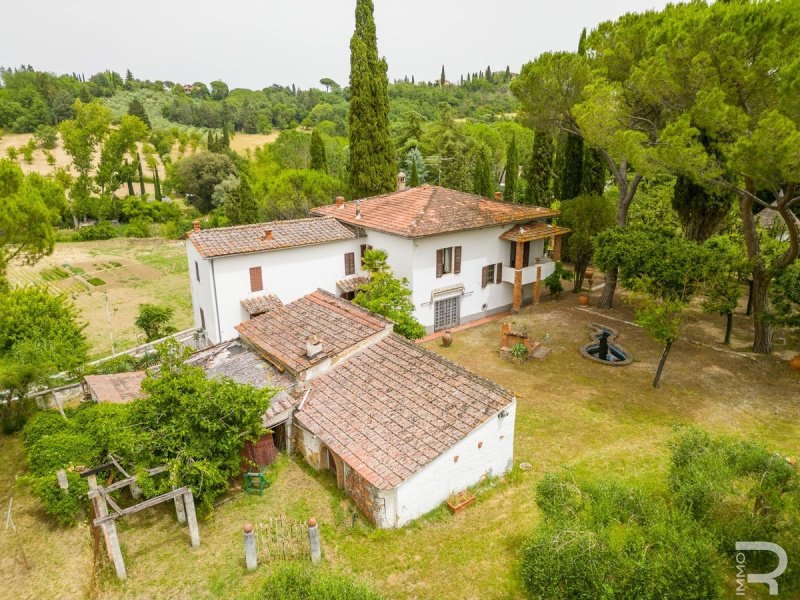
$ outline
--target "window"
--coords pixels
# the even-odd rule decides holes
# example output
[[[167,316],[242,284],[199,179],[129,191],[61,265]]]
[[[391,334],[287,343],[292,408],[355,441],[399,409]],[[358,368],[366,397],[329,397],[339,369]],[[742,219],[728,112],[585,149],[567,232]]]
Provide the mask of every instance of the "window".
[[[196,260],[194,264],[195,268],[196,278],[197,282],[200,282],[200,278],[199,265],[197,261]]]
[[[481,283],[482,289],[493,283],[498,284],[502,282],[502,263],[496,263],[498,264],[487,265],[482,268],[482,279]]]
[[[199,311],[200,313],[201,329],[205,331],[206,329],[206,325],[204,312],[202,308],[200,308]]]
[[[457,246],[440,249],[436,251],[436,276],[440,277],[445,274],[459,274],[461,270],[461,246]]]
[[[344,255],[345,265],[345,275],[347,276],[355,274],[355,252],[351,252]]]
[[[250,288],[251,292],[263,291],[263,285],[262,272],[261,267],[253,267],[249,269],[250,283]]]

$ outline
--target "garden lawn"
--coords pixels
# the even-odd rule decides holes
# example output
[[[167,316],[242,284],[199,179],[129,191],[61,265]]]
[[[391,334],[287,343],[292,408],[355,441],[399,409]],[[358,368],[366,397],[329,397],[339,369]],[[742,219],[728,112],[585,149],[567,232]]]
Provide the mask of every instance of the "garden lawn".
[[[193,326],[190,291],[184,242],[154,238],[141,239],[115,238],[109,240],[86,242],[57,243],[54,253],[32,266],[13,265],[8,269],[11,284],[47,284],[54,292],[65,292],[70,295],[87,325],[85,332],[91,346],[91,357],[96,358],[111,355],[111,340],[105,298],[107,292],[112,333],[117,351],[129,348],[145,342],[143,334],[134,326],[139,304],[146,303],[164,304],[173,308],[175,312],[173,324],[179,331]],[[69,275],[65,278],[54,278],[54,267]]]
[[[632,324],[628,307],[605,311],[579,309],[575,295],[565,294],[560,302],[545,302],[511,318],[515,329],[525,329],[553,351],[545,360],[517,364],[499,358],[500,320],[454,334],[453,346],[444,350],[436,340],[425,346],[515,391],[518,399],[514,465],[526,460],[534,466],[528,473],[515,470],[503,480],[485,482],[477,491],[477,501],[461,514],[452,516],[442,507],[399,531],[377,531],[364,524],[360,516],[353,525],[351,505],[339,495],[330,473],[315,473],[298,461],[282,459],[275,482],[262,497],[233,493],[217,508],[214,520],[200,523],[202,546],[192,551],[185,528],[177,525],[167,506],[147,511],[123,522],[120,533],[130,579],[121,585],[106,571],[100,581],[99,598],[227,598],[253,593],[269,567],[245,575],[242,552],[241,525],[246,521],[262,521],[281,512],[299,520],[315,515],[321,523],[323,551],[328,562],[373,582],[388,598],[445,600],[522,598],[516,574],[520,547],[539,520],[532,489],[544,473],[567,466],[582,474],[639,483],[657,493],[663,489],[667,463],[666,444],[674,424],[692,423],[714,432],[751,436],[786,455],[800,456],[800,382],[782,360],[798,348],[796,336],[779,347],[779,356],[757,357],[745,352],[751,331],[747,317],[737,316],[735,337],[731,349],[717,350],[724,319],[692,313],[686,333],[695,342],[677,341],[666,367],[660,390],[650,387],[661,349]],[[69,561],[86,564],[74,555],[88,550],[88,532],[84,526],[59,533],[42,524],[53,543],[28,578],[13,563],[9,596],[24,597],[30,580],[34,589],[44,589],[46,577],[72,590],[85,571],[77,567],[71,574],[51,567]],[[618,342],[634,355],[633,365],[619,369],[596,364],[580,357],[578,348],[589,341],[590,322],[604,323],[621,331]],[[0,453],[15,463],[14,472],[22,471],[18,440],[0,437]],[[10,487],[7,465],[1,467],[0,496]],[[29,507],[34,506],[23,487],[11,486]],[[3,574],[10,563],[4,558]]]

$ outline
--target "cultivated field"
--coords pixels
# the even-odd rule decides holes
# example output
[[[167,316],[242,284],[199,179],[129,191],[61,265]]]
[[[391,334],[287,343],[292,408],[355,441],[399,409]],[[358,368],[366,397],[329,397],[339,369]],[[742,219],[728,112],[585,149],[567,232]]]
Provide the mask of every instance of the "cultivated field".
[[[141,332],[133,325],[139,304],[148,302],[169,305],[175,309],[173,324],[180,330],[192,326],[191,301],[184,242],[154,238],[143,239],[118,238],[109,240],[90,242],[58,243],[54,253],[33,266],[12,265],[8,271],[11,284],[46,284],[54,290],[69,293],[87,326],[85,332],[91,344],[93,358],[111,354],[111,334],[117,350],[128,348],[144,342]],[[106,295],[108,302],[108,316],[106,310]]]
[[[479,486],[477,502],[456,517],[441,508],[400,531],[377,531],[363,523],[337,489],[332,475],[315,473],[298,461],[282,459],[275,470],[275,481],[262,497],[232,493],[218,506],[213,520],[200,523],[202,546],[192,551],[185,528],[177,524],[168,506],[149,510],[121,523],[120,536],[130,579],[121,585],[106,569],[99,582],[95,598],[244,598],[259,586],[268,566],[246,575],[242,552],[242,524],[284,514],[299,520],[314,515],[321,521],[323,553],[329,562],[370,580],[390,599],[501,600],[522,598],[516,575],[520,546],[538,523],[533,487],[544,473],[567,466],[582,474],[637,482],[654,491],[663,490],[667,461],[666,442],[675,423],[694,423],[711,431],[752,436],[785,455],[800,456],[800,382],[779,356],[757,357],[745,352],[750,331],[748,318],[737,316],[735,337],[731,349],[719,349],[723,320],[696,313],[689,321],[686,339],[676,343],[668,363],[660,391],[650,385],[660,350],[639,328],[625,323],[631,316],[625,304],[612,311],[582,310],[571,293],[558,302],[545,302],[514,317],[514,328],[526,328],[537,340],[548,336],[552,353],[544,360],[518,365],[498,357],[499,320],[454,335],[453,347],[444,350],[436,340],[426,346],[513,390],[518,398],[514,463],[530,462],[534,469]],[[24,571],[11,536],[0,536],[0,587],[11,597],[77,597],[88,593],[89,531],[85,525],[63,531],[47,524],[26,488],[13,480],[24,470],[18,437],[0,439],[0,502],[13,494],[19,506],[17,518],[23,543],[33,557],[31,572]],[[633,354],[635,362],[627,368],[611,368],[581,359],[577,348],[588,342],[589,322],[601,322],[620,330],[619,343]],[[778,348],[784,357],[798,349],[796,336]]]

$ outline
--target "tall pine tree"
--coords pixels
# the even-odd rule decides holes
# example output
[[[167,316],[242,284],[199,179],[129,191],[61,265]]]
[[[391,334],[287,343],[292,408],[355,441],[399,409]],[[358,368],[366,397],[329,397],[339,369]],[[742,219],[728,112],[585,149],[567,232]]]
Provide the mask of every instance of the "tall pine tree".
[[[326,150],[324,142],[321,135],[316,128],[312,133],[310,145],[310,168],[327,174],[328,170]]]
[[[446,82],[445,68],[443,64],[442,67],[440,78],[440,84],[443,88]]]
[[[506,161],[506,171],[504,193],[504,200],[513,202],[516,201],[517,184],[519,169],[519,162],[515,136],[513,134],[508,146]]]
[[[582,168],[581,193],[587,195],[600,196],[604,194],[606,179],[606,171],[605,162],[601,154],[598,150],[589,147],[585,147]]]
[[[372,0],[356,0],[356,27],[350,43],[351,55],[349,133],[349,180],[351,193],[358,198],[389,192],[395,188],[396,173],[393,147],[389,127],[389,113],[387,63],[378,56],[376,29],[374,21]]]
[[[525,177],[527,184],[525,195],[525,204],[544,206],[549,205],[551,197],[550,185],[552,177],[554,150],[553,140],[550,134],[543,131],[536,131],[530,159],[525,172]]]

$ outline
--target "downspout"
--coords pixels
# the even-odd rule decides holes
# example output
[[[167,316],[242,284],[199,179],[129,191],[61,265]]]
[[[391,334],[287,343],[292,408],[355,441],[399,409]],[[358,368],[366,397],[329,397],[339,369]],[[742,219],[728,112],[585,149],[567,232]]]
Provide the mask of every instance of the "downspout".
[[[212,258],[210,261],[211,266],[212,280],[212,288],[214,293],[214,297],[215,319],[217,324],[218,334],[218,338],[217,343],[221,343],[222,339],[221,334],[221,328],[218,305],[218,298],[216,282],[214,265],[214,261]]]

